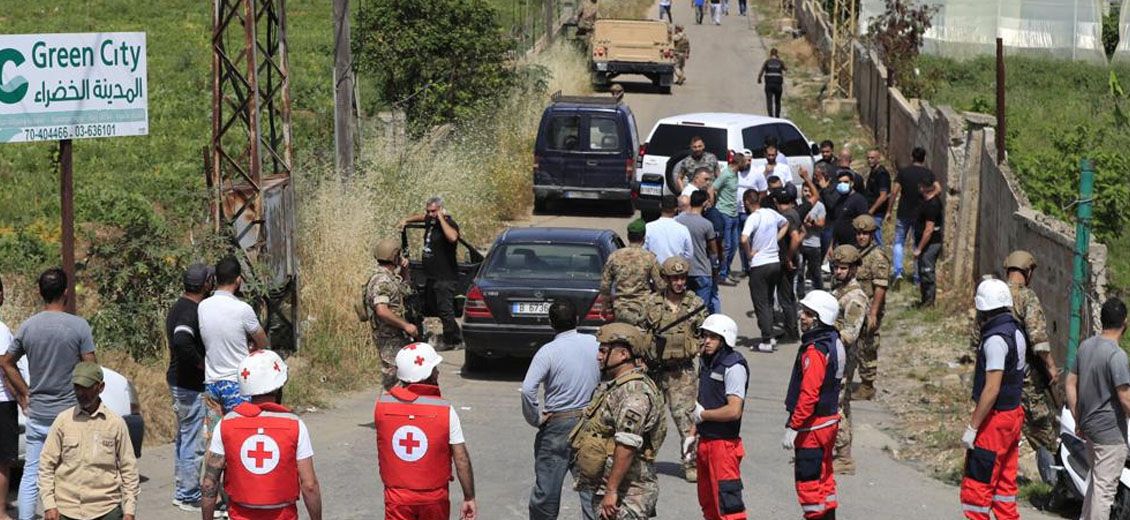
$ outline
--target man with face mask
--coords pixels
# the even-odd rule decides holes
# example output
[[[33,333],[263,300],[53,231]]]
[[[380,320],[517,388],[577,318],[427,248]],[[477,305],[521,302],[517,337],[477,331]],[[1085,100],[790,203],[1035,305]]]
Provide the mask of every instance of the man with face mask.
[[[836,175],[835,189],[837,196],[832,206],[829,210],[829,218],[832,219],[831,227],[833,231],[833,245],[855,245],[855,233],[852,223],[855,217],[867,213],[868,207],[866,198],[854,190],[855,174],[849,170],[839,170]]]
[[[696,172],[701,168],[706,168],[710,173],[710,183],[720,174],[720,166],[717,158],[713,153],[706,151],[706,145],[702,137],[694,136],[689,143],[690,155],[684,158],[675,165],[673,172],[676,193],[681,194]]]
[[[852,431],[850,402],[852,398],[850,388],[851,381],[859,361],[859,348],[858,343],[868,311],[868,299],[856,278],[856,274],[860,263],[860,257],[857,249],[850,245],[842,245],[835,248],[832,253],[834,284],[833,294],[836,298],[841,311],[835,325],[844,346],[846,354],[846,369],[840,399],[842,419],[836,437],[835,469],[837,473],[854,474],[855,468],[851,453]]]
[[[833,447],[840,421],[839,406],[840,391],[844,370],[845,350],[835,326],[840,307],[834,296],[822,290],[811,291],[801,302],[800,323],[803,334],[794,364],[785,402],[786,409],[789,414],[782,443],[784,449],[794,451],[796,492],[805,518],[835,520],[838,503],[832,457]]]
[[[654,461],[666,435],[666,426],[661,407],[663,397],[655,384],[636,363],[638,354],[644,349],[646,341],[644,332],[635,326],[624,323],[611,323],[601,327],[596,336],[599,342],[598,359],[603,379],[577,426],[570,435],[570,443],[575,453],[573,463],[576,474],[578,491],[592,491],[594,507],[602,520],[634,520],[654,517],[659,490]]]
[[[737,324],[729,316],[714,313],[704,320],[699,330],[702,336],[700,365],[698,375],[698,401],[695,407],[694,418],[698,440],[696,452],[696,463],[701,473],[698,482],[698,496],[704,519],[709,520],[743,520],[747,518],[742,497],[740,465],[745,452],[740,435],[744,399],[748,390],[749,368],[744,356],[734,350],[737,337]]]
[[[687,278],[690,268],[689,262],[681,257],[672,257],[663,262],[662,271],[667,286],[663,293],[652,296],[647,307],[647,328],[657,336],[655,345],[643,353],[644,360],[650,369],[649,374],[662,392],[678,430],[685,453],[688,440],[693,440],[694,424],[692,418],[697,396],[694,362],[698,349],[695,333],[706,318],[706,305],[701,298],[687,289]],[[684,477],[689,482],[696,482],[697,476],[694,460],[684,456]]]

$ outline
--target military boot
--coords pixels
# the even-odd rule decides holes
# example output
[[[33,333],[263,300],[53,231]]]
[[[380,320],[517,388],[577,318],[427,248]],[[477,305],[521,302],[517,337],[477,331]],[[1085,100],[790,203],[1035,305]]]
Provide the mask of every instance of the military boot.
[[[854,475],[856,471],[854,461],[850,455],[844,456],[837,455],[833,460],[834,473],[844,475]]]
[[[857,389],[853,391],[852,396],[853,400],[869,401],[873,399],[876,393],[875,387],[871,384],[865,383],[860,385]]]
[[[697,470],[695,466],[686,466],[684,469],[684,477],[687,483],[697,483]]]

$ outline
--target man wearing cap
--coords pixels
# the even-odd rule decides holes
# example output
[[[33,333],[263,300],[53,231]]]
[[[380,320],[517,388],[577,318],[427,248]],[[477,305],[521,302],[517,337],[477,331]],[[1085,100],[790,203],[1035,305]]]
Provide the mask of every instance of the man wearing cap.
[[[644,323],[646,304],[651,295],[664,289],[665,283],[662,278],[659,263],[653,253],[644,248],[646,233],[646,225],[642,219],[636,219],[627,226],[628,247],[615,250],[608,258],[603,269],[600,290],[600,296],[611,303],[616,320],[642,327]]]
[[[593,491],[595,508],[601,520],[634,520],[655,517],[659,490],[654,461],[666,435],[666,424],[662,412],[663,398],[655,384],[637,365],[637,358],[646,341],[644,331],[623,322],[603,325],[596,335],[599,342],[598,361],[604,381],[597,389],[580,422],[570,435],[570,443],[575,452],[574,461],[578,490]]]
[[[676,197],[672,195],[664,195],[661,200],[661,214],[659,218],[646,224],[644,247],[653,253],[660,263],[673,256],[679,256],[685,259],[693,258],[693,244],[689,230],[683,225],[675,220],[677,205]]]
[[[834,519],[839,504],[833,467],[833,447],[841,421],[838,404],[845,366],[845,350],[835,326],[840,307],[834,296],[822,290],[814,290],[801,301],[800,323],[803,334],[793,367],[785,403],[789,415],[782,441],[782,448],[794,452],[795,487],[804,517],[808,519]]]
[[[388,390],[397,383],[395,357],[401,348],[419,335],[418,327],[406,318],[405,298],[411,294],[412,289],[407,280],[408,261],[401,255],[400,243],[391,239],[384,239],[377,243],[373,250],[373,255],[378,263],[376,270],[365,286],[363,301],[364,312],[358,315],[369,322],[373,341],[379,353],[381,366],[381,380],[383,388]]]
[[[44,303],[42,311],[32,316],[22,324],[7,351],[0,359],[8,383],[27,416],[25,424],[25,464],[19,492],[19,514],[21,520],[34,520],[38,505],[38,469],[41,451],[51,425],[58,415],[74,405],[76,401],[72,378],[74,367],[81,361],[96,362],[95,347],[90,325],[82,318],[65,312],[65,302],[69,291],[67,275],[61,268],[51,268],[42,273],[38,280],[39,293]],[[26,382],[16,364],[23,356],[27,357],[29,378]]]
[[[522,411],[527,423],[538,429],[534,442],[535,462],[535,482],[529,499],[529,519],[534,520],[553,520],[558,518],[562,485],[569,470],[572,454],[568,444],[568,436],[577,423],[600,379],[600,373],[596,363],[598,343],[594,336],[577,332],[578,312],[572,301],[564,298],[553,301],[549,309],[549,321],[556,334],[554,340],[539,348],[533,358],[522,384]],[[580,497],[584,519],[595,520],[591,495],[582,492]],[[544,400],[538,402],[539,387],[544,387]]]
[[[778,242],[781,270],[781,274],[776,289],[777,301],[783,312],[784,334],[781,341],[791,342],[798,341],[800,337],[798,326],[798,315],[795,289],[800,260],[799,252],[805,236],[805,230],[800,216],[796,209],[796,189],[794,184],[789,183],[783,187],[774,190],[772,194],[778,212],[788,223],[787,232]]]
[[[699,330],[702,335],[700,365],[698,371],[698,398],[693,415],[698,440],[695,459],[699,470],[698,497],[705,520],[743,520],[747,518],[743,501],[740,463],[745,454],[740,434],[744,400],[748,389],[749,371],[745,358],[734,350],[737,337],[737,324],[729,316],[714,313],[704,320]]]
[[[53,423],[40,456],[38,476],[40,494],[44,509],[44,520],[134,520],[139,491],[139,479],[132,445],[126,423],[101,402],[100,394],[104,388],[102,368],[95,362],[84,361],[75,366],[72,379],[78,405],[61,412]]]
[[[410,343],[397,353],[396,362],[399,384],[380,395],[374,409],[377,450],[380,476],[384,486],[385,520],[447,520],[450,516],[449,484],[453,464],[462,489],[463,501],[460,510],[460,520],[475,520],[477,512],[473,471],[459,417],[452,405],[442,397],[438,383],[439,365],[443,360],[428,343]]]
[[[833,293],[841,310],[835,324],[846,353],[846,368],[841,394],[842,420],[836,436],[835,469],[837,473],[854,474],[855,470],[854,461],[851,454],[852,431],[850,402],[852,398],[850,387],[859,358],[859,347],[858,343],[867,316],[868,300],[856,277],[860,261],[859,252],[853,245],[841,245],[832,250],[832,259],[834,284]]]
[[[697,386],[693,363],[699,350],[695,334],[707,315],[705,302],[694,293],[686,290],[690,264],[684,258],[672,257],[663,263],[663,273],[667,286],[663,294],[653,296],[648,306],[647,317],[647,329],[656,336],[654,346],[639,353],[649,368],[649,375],[663,393],[685,449],[688,440],[693,440],[694,423],[692,418],[697,396]],[[697,475],[693,458],[684,456],[684,477],[689,482],[696,482]]]
[[[322,508],[320,487],[314,467],[312,442],[306,425],[298,416],[281,404],[283,388],[288,378],[288,366],[274,351],[258,350],[243,358],[238,367],[240,392],[250,400],[235,406],[214,429],[206,458],[202,486],[202,519],[212,520],[221,483],[229,499],[229,517],[233,520],[298,520],[297,503],[301,496],[310,520],[322,520]]]
[[[203,401],[205,348],[199,332],[198,305],[213,290],[213,267],[200,263],[189,265],[183,277],[184,292],[173,305],[166,316],[165,331],[170,350],[170,358],[167,379],[172,399],[172,405],[177,421],[177,429],[174,435],[175,476],[172,504],[179,509],[187,511],[198,511],[201,497],[199,484],[201,463],[204,455],[204,422],[206,411]]]
[[[856,232],[856,246],[860,252],[861,262],[856,274],[856,278],[869,301],[867,317],[859,338],[859,371],[861,386],[853,395],[854,399],[871,400],[875,393],[875,381],[877,374],[877,359],[879,347],[879,330],[884,313],[887,288],[891,274],[891,263],[886,251],[877,240],[877,220],[868,213],[856,217],[853,221],[853,226]]]

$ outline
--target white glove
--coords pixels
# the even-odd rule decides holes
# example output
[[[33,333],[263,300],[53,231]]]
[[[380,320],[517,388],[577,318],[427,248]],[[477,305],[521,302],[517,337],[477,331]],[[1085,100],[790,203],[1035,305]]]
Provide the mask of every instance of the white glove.
[[[683,443],[682,450],[683,459],[687,461],[693,460],[695,452],[694,446],[697,441],[697,436],[693,436],[685,439]]]
[[[798,434],[798,431],[790,428],[786,428],[785,433],[782,440],[782,445],[783,449],[788,450],[794,450],[795,440]]]
[[[700,404],[696,402],[696,406],[692,413],[692,418],[695,424],[699,424],[703,421],[702,414],[706,409]]]
[[[975,440],[977,435],[977,429],[976,429],[969,425],[967,425],[964,433],[962,437],[962,442],[966,449],[973,449]]]

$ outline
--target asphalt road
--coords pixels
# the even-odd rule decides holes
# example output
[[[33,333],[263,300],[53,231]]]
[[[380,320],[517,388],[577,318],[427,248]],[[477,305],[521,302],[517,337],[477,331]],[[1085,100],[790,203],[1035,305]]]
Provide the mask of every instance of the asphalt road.
[[[475,468],[480,518],[491,520],[526,519],[527,498],[533,477],[532,449],[535,430],[525,424],[520,413],[519,390],[525,364],[511,363],[492,374],[469,379],[461,376],[462,352],[446,353],[440,382],[446,396],[458,407]],[[767,53],[749,20],[737,16],[736,4],[720,26],[694,24],[689,1],[678,1],[673,8],[676,21],[685,24],[693,46],[686,85],[675,87],[672,95],[655,94],[645,83],[622,82],[644,136],[658,118],[685,112],[718,111],[765,113],[764,99],[754,77]],[[895,443],[881,431],[894,420],[875,402],[853,403],[856,427],[854,451],[858,469],[856,476],[838,476],[841,518],[885,518],[951,519],[961,516],[957,488],[926,477],[911,466],[893,460],[885,449]],[[744,349],[752,372],[744,416],[743,434],[747,455],[742,465],[745,502],[753,519],[799,518],[789,453],[779,447],[786,416],[782,404],[796,344],[784,344],[776,354],[757,354]],[[378,391],[374,389],[343,397],[332,410],[305,415],[313,439],[327,520],[383,517],[382,494],[376,463],[372,410]],[[170,446],[150,447],[140,463],[144,479],[139,513],[142,518],[199,518],[171,508],[173,454]],[[678,439],[672,424],[658,461],[661,491],[657,518],[701,518],[694,485],[682,482],[678,461]],[[625,236],[628,219],[595,206],[572,208],[566,213],[538,215],[516,225],[608,227]],[[722,287],[723,310],[738,321],[742,338],[757,337],[757,326],[747,313],[751,308],[747,287]],[[578,501],[566,491],[561,518],[579,518]],[[1027,507],[1024,517],[1051,518]],[[453,500],[458,501],[458,485],[452,484]]]

